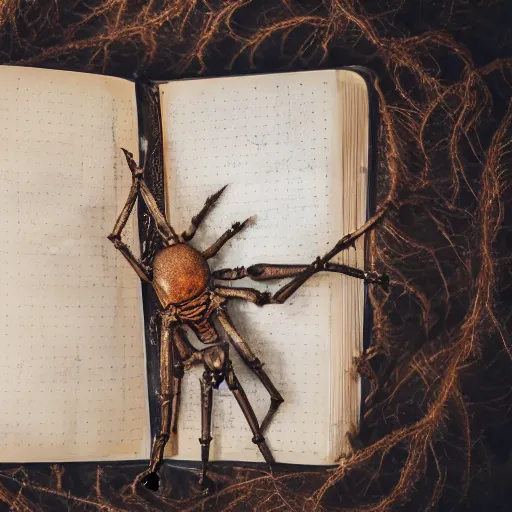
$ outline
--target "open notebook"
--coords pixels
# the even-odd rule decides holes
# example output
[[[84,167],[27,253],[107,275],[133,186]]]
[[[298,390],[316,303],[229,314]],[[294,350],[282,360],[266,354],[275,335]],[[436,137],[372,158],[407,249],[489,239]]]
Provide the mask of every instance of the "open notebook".
[[[0,462],[81,461],[148,459],[157,420],[158,351],[149,338],[147,304],[138,277],[107,238],[128,195],[132,178],[120,147],[153,161],[151,183],[176,232],[186,228],[207,197],[225,184],[229,186],[192,241],[195,247],[205,249],[234,222],[256,215],[256,223],[239,234],[210,262],[212,269],[264,263],[308,263],[327,252],[342,236],[363,224],[368,215],[369,93],[365,78],[352,69],[176,81],[145,86],[146,95],[131,81],[87,74],[5,66],[0,67],[0,100],[0,217],[3,229],[0,311]],[[353,358],[362,350],[365,309],[364,283],[352,277],[318,273],[284,304],[259,307],[249,303],[232,305],[232,318],[285,399],[265,436],[277,462],[327,465],[348,452],[347,431],[359,421],[361,385],[352,372]],[[245,420],[230,391],[222,387],[214,392],[211,460],[263,461]],[[176,450],[169,444],[167,456],[182,460],[200,460],[200,367],[185,375]],[[268,408],[269,395],[232,350],[234,368],[260,421]],[[136,214],[122,236],[135,252],[144,250],[143,221]],[[364,269],[364,241],[362,237],[353,248],[335,260]],[[226,284],[274,291],[287,281],[259,283],[243,280]],[[163,154],[163,168],[155,154]]]

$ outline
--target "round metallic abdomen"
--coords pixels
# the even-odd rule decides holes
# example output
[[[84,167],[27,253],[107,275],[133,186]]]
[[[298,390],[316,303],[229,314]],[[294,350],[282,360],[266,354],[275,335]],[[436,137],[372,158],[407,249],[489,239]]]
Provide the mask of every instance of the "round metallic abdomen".
[[[163,249],[156,255],[153,265],[153,286],[164,308],[171,304],[178,304],[198,296],[208,288],[210,277],[210,270],[206,260],[197,250],[185,244],[181,243]]]

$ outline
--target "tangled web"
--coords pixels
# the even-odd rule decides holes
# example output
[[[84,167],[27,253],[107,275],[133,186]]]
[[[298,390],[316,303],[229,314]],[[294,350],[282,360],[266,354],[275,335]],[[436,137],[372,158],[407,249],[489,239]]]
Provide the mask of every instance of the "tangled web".
[[[6,63],[165,79],[201,74],[210,76],[229,72],[272,71],[360,64],[374,70],[380,106],[378,222],[370,233],[373,267],[390,275],[390,291],[373,290],[374,325],[373,344],[354,364],[370,385],[361,431],[353,434],[354,454],[332,470],[275,474],[244,469],[215,495],[183,499],[153,498],[150,502],[127,483],[121,494],[102,492],[104,470],[98,468],[86,500],[63,489],[61,468],[52,467],[51,485],[37,485],[23,467],[0,471],[0,499],[14,509],[33,510],[47,493],[72,505],[108,510],[209,510],[341,510],[366,511],[468,509],[500,492],[498,463],[508,458],[509,443],[503,441],[496,450],[495,441],[511,424],[512,348],[509,344],[510,314],[504,306],[511,293],[508,246],[512,243],[510,235],[511,129],[512,38],[499,28],[499,18],[510,19],[505,1],[488,1],[480,8],[465,0],[432,0],[427,7],[420,2],[339,0],[303,1],[110,0],[87,2],[0,0],[0,61]],[[15,493],[6,481],[19,483]]]

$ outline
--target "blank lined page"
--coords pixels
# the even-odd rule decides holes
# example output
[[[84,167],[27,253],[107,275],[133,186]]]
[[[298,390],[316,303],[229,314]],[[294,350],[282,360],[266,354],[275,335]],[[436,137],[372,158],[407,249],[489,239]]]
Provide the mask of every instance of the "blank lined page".
[[[247,266],[258,263],[311,263],[317,256],[325,254],[343,235],[341,221],[342,203],[341,162],[337,148],[340,141],[337,75],[334,70],[302,73],[171,82],[161,87],[169,217],[178,232],[187,227],[191,217],[199,211],[207,197],[225,185],[229,185],[216,207],[206,219],[191,244],[203,251],[234,223],[255,215],[256,221],[228,243],[210,263],[212,269]],[[231,302],[229,308],[236,327],[254,352],[264,362],[266,371],[285,399],[267,431],[266,438],[277,462],[319,464],[331,462],[331,346],[341,343],[341,332],[331,330],[332,314],[343,314],[339,300],[341,279],[339,275],[317,274],[283,305],[259,307],[250,303]],[[259,451],[251,441],[252,435],[243,415],[230,391],[224,388],[214,392],[212,459],[262,461]],[[184,378],[176,459],[199,459],[200,407],[199,378],[202,371],[199,367]],[[270,403],[269,395],[232,349],[231,354],[235,370],[261,422]],[[217,282],[221,286],[250,286],[257,289],[275,291],[288,281],[261,283],[245,280]],[[335,299],[337,309],[331,308]]]
[[[107,238],[127,197],[131,178],[120,147],[137,148],[137,115],[133,84],[121,80],[84,74],[17,68],[0,67],[2,93],[0,97],[0,216],[2,227],[0,294],[0,458],[1,462],[107,460],[147,457],[148,450],[147,394],[138,278]],[[124,238],[133,247],[137,247],[136,231],[130,226]]]

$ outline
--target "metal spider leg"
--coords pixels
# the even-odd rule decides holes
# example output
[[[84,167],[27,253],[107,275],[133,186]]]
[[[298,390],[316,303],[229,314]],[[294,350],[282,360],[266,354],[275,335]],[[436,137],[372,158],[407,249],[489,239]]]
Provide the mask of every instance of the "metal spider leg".
[[[389,278],[386,274],[381,275],[375,272],[368,272],[341,264],[327,263],[324,258],[318,257],[311,265],[303,267],[303,270],[296,274],[292,280],[277,291],[270,299],[269,303],[275,303],[282,304],[302,285],[317,272],[324,271],[340,273],[361,279],[368,283],[375,283],[380,284],[386,291],[389,284]],[[282,277],[293,277],[291,271],[289,276]],[[251,269],[251,272],[256,272],[256,269]],[[275,273],[276,269],[270,270]],[[261,276],[257,279],[263,280]],[[259,271],[263,270],[260,267]],[[286,270],[282,273],[286,273]]]
[[[199,439],[201,446],[201,457],[202,463],[201,474],[199,482],[202,486],[206,484],[208,463],[209,462],[210,444],[212,440],[211,433],[212,410],[213,388],[217,388],[224,379],[224,371],[228,354],[228,345],[225,343],[210,347],[196,352],[188,360],[193,360],[192,363],[198,360],[202,361],[204,365],[204,372],[200,380],[201,390],[201,436]]]
[[[201,379],[200,378],[201,392],[201,436],[199,440],[201,447],[201,456],[202,464],[200,480],[199,481],[200,485],[204,485],[206,481],[207,469],[209,459],[210,445],[212,440],[211,433],[212,407],[213,389],[213,379],[212,372],[206,369]]]
[[[149,212],[155,222],[157,231],[158,231],[167,246],[179,241],[178,236],[172,227],[170,226],[165,217],[161,212],[154,197],[147,186],[143,178],[143,172],[134,161],[132,153],[121,147],[125,155],[129,167],[132,173],[133,180],[139,182],[141,196],[144,201]]]
[[[151,471],[156,471],[162,463],[164,450],[166,444],[170,437],[171,418],[173,397],[172,396],[172,354],[170,344],[170,329],[165,329],[162,325],[160,356],[160,396],[161,418],[161,424],[160,429],[154,441],[151,456],[150,467]]]
[[[229,388],[235,397],[250,427],[253,434],[253,438],[252,441],[257,445],[265,460],[270,465],[276,463],[262,434],[262,429],[259,427],[256,416],[244,391],[234,372],[231,361],[229,359],[226,365],[226,381]]]
[[[233,269],[229,268],[220,269],[212,272],[213,279],[224,280],[235,280],[242,279],[249,276],[245,267],[238,267]]]
[[[249,301],[259,306],[263,306],[269,304],[282,304],[303,284],[313,275],[318,271],[318,269],[307,266],[304,271],[300,273],[290,282],[273,295],[268,292],[261,292],[252,288],[232,288],[216,287],[216,290],[220,296],[228,298],[236,298]]]
[[[191,223],[188,229],[181,234],[180,239],[183,241],[187,241],[191,240],[194,236],[197,230],[206,216],[210,210],[215,205],[217,201],[224,191],[228,185],[226,185],[215,193],[207,198],[203,207],[200,212],[191,219]]]
[[[319,271],[325,270],[328,263],[332,258],[342,251],[350,247],[354,247],[355,242],[362,232],[360,231],[356,231],[345,236],[336,243],[335,246],[322,257],[318,257],[300,273],[284,286],[275,293],[271,298],[270,303],[277,303],[282,304],[301,286],[312,276]],[[388,282],[388,278],[386,276],[383,280],[384,286],[386,286]]]
[[[150,274],[140,261],[138,261],[129,248],[121,239],[121,234],[127,222],[132,211],[137,198],[138,186],[138,182],[134,181],[132,184],[127,201],[118,218],[112,232],[108,237],[108,238],[123,255],[138,275],[141,280],[148,282],[151,280]]]
[[[261,292],[255,289],[251,288],[245,288],[241,287],[237,288],[231,288],[216,286],[215,289],[218,295],[225,298],[230,298],[246,300],[255,304],[259,306],[262,306],[270,303],[271,299],[271,296],[269,292]]]
[[[220,269],[213,272],[212,275],[215,279],[222,280],[236,280],[248,277],[255,281],[261,281],[279,279],[290,277],[294,277],[300,273],[307,269],[308,265],[271,264],[257,264],[247,267],[249,268],[239,267],[233,269],[229,268]]]
[[[389,277],[385,274],[380,274],[374,271],[366,271],[343,264],[333,263],[328,262],[321,268],[319,268],[319,271],[331,272],[338,273],[364,280],[365,283],[374,283],[386,288],[389,283]],[[259,264],[248,268],[248,273],[251,279],[261,281],[275,278],[274,276],[270,277],[268,276],[274,274],[280,274],[278,278],[285,277],[295,277],[309,268],[307,265],[299,266],[293,266],[294,268],[283,268],[292,266],[280,265],[263,265]]]
[[[249,224],[253,219],[253,217],[251,217],[242,222],[235,222],[226,232],[222,234],[220,238],[215,242],[209,248],[202,252],[203,257],[209,259],[216,255],[223,246],[232,238]]]
[[[158,469],[162,466],[165,447],[171,436],[171,432],[175,433],[178,419],[182,378],[184,373],[184,367],[175,345],[175,336],[178,328],[172,317],[165,315],[162,319],[160,354],[160,393],[161,423],[159,431],[154,440],[152,448],[148,474],[143,480],[143,485],[152,490],[158,490],[159,484]]]
[[[321,261],[318,257],[314,263],[309,266],[295,277],[288,283],[278,290],[270,299],[270,303],[282,304],[299,288],[309,279],[320,270],[323,270]]]
[[[187,338],[185,333],[179,325],[174,325],[171,332],[172,338],[172,347],[176,349],[178,354],[175,355],[172,369],[173,373],[173,378],[172,395],[173,399],[172,406],[171,429],[171,434],[177,434],[177,429],[179,416],[179,412],[181,400],[181,386],[186,364],[185,361],[191,359],[198,352],[191,344]]]
[[[280,405],[285,401],[267,374],[263,369],[263,363],[257,358],[243,338],[242,338],[233,325],[231,320],[228,315],[224,310],[220,310],[218,314],[218,319],[236,351],[247,366],[254,372],[270,395],[271,401],[270,407],[261,424],[260,433],[264,433]]]
[[[308,269],[309,265],[291,265],[269,264],[258,264],[248,267],[247,271],[248,277],[256,281],[262,281],[286,278],[292,278],[299,275]],[[326,263],[324,267],[319,266],[318,271],[324,270],[323,271],[340,273],[365,280],[365,272],[356,268],[341,264]]]
[[[242,267],[233,269],[223,269],[213,272],[213,278],[221,280],[234,280],[248,277],[255,281],[264,281],[296,277],[308,269],[309,265],[269,264],[257,264],[246,268]],[[342,264],[332,263],[326,263],[323,267],[317,270],[322,271],[339,273],[364,280],[367,283],[374,283],[379,284],[385,288],[390,281],[387,275],[371,271],[366,271]]]

